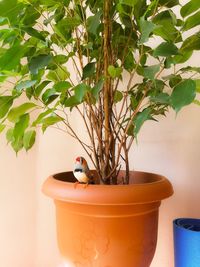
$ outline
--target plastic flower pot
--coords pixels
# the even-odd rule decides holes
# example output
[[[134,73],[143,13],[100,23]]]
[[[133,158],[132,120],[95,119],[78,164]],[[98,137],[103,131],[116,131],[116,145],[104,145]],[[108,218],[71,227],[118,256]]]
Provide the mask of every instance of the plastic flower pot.
[[[131,172],[131,177],[135,182],[128,185],[88,185],[78,184],[75,188],[74,184],[75,180],[71,171],[54,175],[49,177],[45,182],[43,186],[43,192],[48,196],[54,199],[56,210],[57,234],[59,250],[69,267],[83,266],[84,267],[134,267],[149,267],[154,255],[157,241],[158,216],[159,208],[162,200],[172,195],[173,191],[171,184],[165,177],[156,174],[141,172]],[[125,174],[121,171],[120,175]]]
[[[174,234],[174,249],[175,263],[175,267],[200,267],[200,219],[184,218],[179,218],[174,220],[173,224]]]

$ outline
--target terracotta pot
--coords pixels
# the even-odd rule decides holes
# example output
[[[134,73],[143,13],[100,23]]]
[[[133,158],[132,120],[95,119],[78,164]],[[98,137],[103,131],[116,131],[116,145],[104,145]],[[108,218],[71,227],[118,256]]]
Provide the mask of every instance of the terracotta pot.
[[[72,172],[67,172],[50,176],[45,182],[43,186],[43,192],[48,196],[54,199],[56,207],[57,233],[58,243],[60,251],[66,262],[68,267],[149,267],[154,255],[157,240],[158,210],[162,199],[166,198],[173,194],[173,190],[171,184],[165,177],[154,174],[142,172],[131,172],[131,178],[134,178],[134,184],[124,185],[89,185],[87,186],[80,184],[76,187],[74,185],[74,178]]]

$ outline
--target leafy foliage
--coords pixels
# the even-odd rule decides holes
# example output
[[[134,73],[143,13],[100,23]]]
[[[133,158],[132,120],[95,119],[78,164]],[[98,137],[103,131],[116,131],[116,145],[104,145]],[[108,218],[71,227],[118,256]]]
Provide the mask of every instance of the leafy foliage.
[[[7,139],[17,153],[24,148],[28,150],[33,146],[36,136],[36,128],[41,127],[43,131],[52,126],[60,128],[61,126],[82,145],[98,171],[103,182],[108,183],[115,183],[113,178],[120,166],[120,158],[126,159],[126,167],[131,143],[138,135],[144,123],[148,120],[156,121],[166,114],[171,108],[177,112],[193,102],[200,104],[195,97],[200,91],[200,68],[193,66],[181,65],[189,60],[194,51],[200,51],[200,34],[198,28],[200,24],[200,2],[196,0],[189,1],[185,4],[180,0],[116,0],[112,1],[102,0],[73,1],[69,0],[1,0],[0,5],[0,132],[5,131]],[[85,125],[91,144],[82,143],[79,136],[73,129],[70,119],[70,115],[75,109]],[[174,7],[180,11],[181,18],[174,13]],[[167,68],[169,75],[164,74]],[[140,82],[135,81],[138,75]],[[186,34],[192,28],[192,33]]]

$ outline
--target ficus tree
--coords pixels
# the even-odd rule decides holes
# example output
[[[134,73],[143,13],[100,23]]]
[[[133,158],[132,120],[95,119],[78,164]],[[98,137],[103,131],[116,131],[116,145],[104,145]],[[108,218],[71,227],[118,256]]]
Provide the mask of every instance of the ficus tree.
[[[129,184],[129,151],[141,128],[146,120],[158,120],[161,115],[165,115],[171,108],[178,112],[186,105],[194,102],[199,104],[196,96],[200,89],[200,82],[198,78],[200,67],[191,66],[187,64],[194,51],[200,50],[200,0],[186,1],[170,0],[18,0],[1,0],[0,6],[0,132],[6,131],[6,138],[16,152],[24,148],[28,150],[34,145],[36,134],[36,128],[41,127],[43,132],[52,125],[59,128],[63,124],[65,131],[80,143],[91,160],[102,182],[108,184],[117,184],[117,175],[121,167],[121,162],[125,161],[126,175],[124,182]],[[75,109],[84,124],[88,135],[89,143],[83,142],[79,134],[74,130],[70,120]],[[71,66],[73,66],[75,74],[71,72]],[[35,111],[37,116],[31,116]]]

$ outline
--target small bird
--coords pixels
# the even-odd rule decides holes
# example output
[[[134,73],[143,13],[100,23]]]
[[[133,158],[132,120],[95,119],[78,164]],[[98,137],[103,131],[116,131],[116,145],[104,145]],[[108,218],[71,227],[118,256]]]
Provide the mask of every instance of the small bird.
[[[79,183],[89,184],[90,180],[90,173],[88,165],[86,160],[82,157],[77,157],[75,161],[75,165],[73,173],[75,177],[78,181],[77,183],[76,181],[76,184]]]

